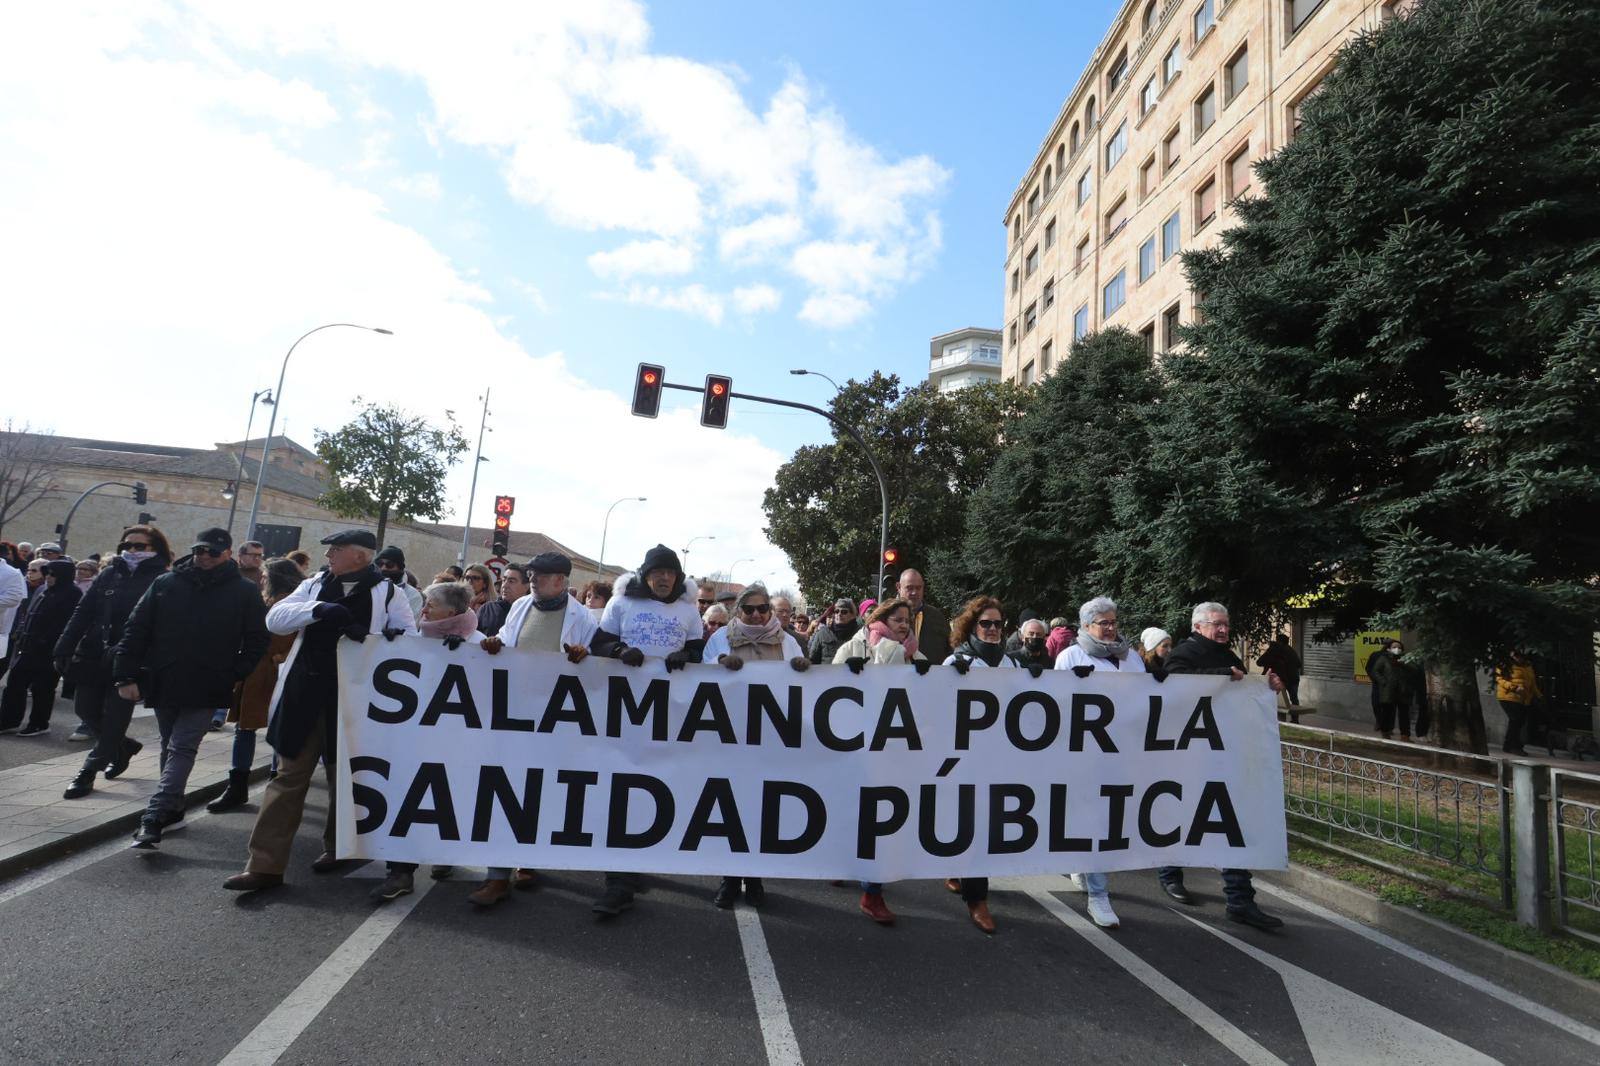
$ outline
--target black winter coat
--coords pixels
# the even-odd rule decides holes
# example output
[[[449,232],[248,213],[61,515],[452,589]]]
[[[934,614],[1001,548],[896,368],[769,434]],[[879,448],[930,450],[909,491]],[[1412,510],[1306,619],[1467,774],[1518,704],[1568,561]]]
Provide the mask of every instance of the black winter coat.
[[[1232,669],[1245,669],[1242,661],[1228,644],[1216,642],[1192,632],[1188,637],[1174,646],[1166,661],[1166,672],[1173,674],[1206,674],[1229,675]]]
[[[811,638],[808,657],[812,663],[822,665],[831,664],[838,648],[849,641],[860,630],[860,621],[851,619],[844,628],[832,623],[819,626]],[[843,634],[839,632],[841,628],[845,630]]]
[[[258,585],[242,578],[236,564],[231,559],[206,572],[188,561],[173,571],[158,577],[135,607],[112,654],[112,678],[120,683],[137,679],[146,705],[165,708],[225,707],[231,704],[234,685],[248,677],[268,647],[269,636],[265,626],[265,607]]]
[[[57,560],[46,565],[46,572],[55,576],[54,587],[40,587],[26,605],[26,614],[14,632],[12,660],[13,665],[26,665],[34,668],[51,669],[53,653],[56,642],[69,622],[82,594],[73,582],[74,564],[66,560]]]
[[[84,594],[54,649],[55,661],[69,659],[74,662],[110,669],[110,651],[121,639],[125,625],[135,606],[152,584],[167,569],[167,560],[155,555],[133,568],[119,556],[101,570],[88,591]]]

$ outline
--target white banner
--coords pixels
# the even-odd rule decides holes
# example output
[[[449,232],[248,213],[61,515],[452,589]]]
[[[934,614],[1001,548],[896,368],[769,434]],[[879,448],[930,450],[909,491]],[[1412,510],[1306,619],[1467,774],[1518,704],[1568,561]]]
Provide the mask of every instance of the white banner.
[[[1275,701],[1262,679],[1095,674],[976,668],[964,676],[938,665],[920,677],[911,666],[819,667],[797,674],[786,664],[754,664],[736,673],[713,665],[667,673],[659,661],[637,668],[595,658],[573,667],[561,655],[446,647],[434,639],[342,641],[337,819],[340,857],[465,865],[870,880],[1145,869],[1163,865],[1284,869],[1287,853]]]

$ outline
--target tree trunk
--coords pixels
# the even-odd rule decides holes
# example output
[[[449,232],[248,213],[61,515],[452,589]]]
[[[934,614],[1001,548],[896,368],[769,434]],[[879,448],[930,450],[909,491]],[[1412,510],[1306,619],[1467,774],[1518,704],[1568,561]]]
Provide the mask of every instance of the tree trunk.
[[[378,521],[375,536],[380,549],[385,546],[385,537],[390,507],[387,502],[379,502]]]
[[[1436,735],[1441,747],[1480,754],[1488,753],[1485,723],[1475,672],[1447,673],[1430,661],[1427,668],[1427,697]]]

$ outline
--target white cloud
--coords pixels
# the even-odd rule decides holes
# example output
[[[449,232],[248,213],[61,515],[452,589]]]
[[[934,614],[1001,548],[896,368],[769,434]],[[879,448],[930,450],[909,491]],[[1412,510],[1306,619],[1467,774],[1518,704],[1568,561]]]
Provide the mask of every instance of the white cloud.
[[[852,325],[871,312],[871,305],[864,299],[856,295],[844,293],[824,293],[808,297],[797,316],[802,320],[824,328],[841,329]]]
[[[687,273],[694,267],[695,249],[690,245],[663,240],[631,242],[611,251],[598,252],[589,256],[587,262],[592,272],[603,278],[626,279],[642,274],[655,275],[679,275]]]
[[[443,192],[439,175],[430,171],[412,174],[402,174],[391,180],[390,185],[401,193],[430,201],[436,201],[442,198]]]
[[[778,290],[767,284],[758,284],[750,286],[735,288],[731,294],[735,307],[739,312],[747,315],[776,310],[782,302],[782,297]]]
[[[800,216],[790,213],[767,215],[748,223],[723,229],[719,238],[719,252],[723,259],[735,262],[760,262],[774,252],[798,240],[804,232],[804,223]]]
[[[541,288],[534,284],[523,280],[513,278],[506,281],[509,287],[520,294],[533,308],[541,313],[549,313],[551,308]]]
[[[628,303],[687,313],[704,319],[714,325],[721,325],[725,311],[725,300],[721,295],[707,290],[705,286],[697,283],[677,288],[635,284],[628,287],[620,296],[609,293],[596,294],[605,299],[619,298]]]

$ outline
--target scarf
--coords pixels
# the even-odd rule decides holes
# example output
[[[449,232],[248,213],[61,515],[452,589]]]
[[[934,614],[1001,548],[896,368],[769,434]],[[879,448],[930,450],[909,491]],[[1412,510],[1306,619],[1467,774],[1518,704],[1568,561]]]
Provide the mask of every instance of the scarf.
[[[885,623],[880,621],[869,623],[867,641],[869,647],[873,647],[885,638],[893,640]],[[907,660],[913,659],[917,651],[917,640],[914,633],[908,632],[906,639],[901,643],[905,651]]]
[[[969,658],[981,660],[989,667],[997,667],[1004,656],[1004,646],[999,643],[991,643],[980,641],[974,633],[957,649],[958,653],[964,655]]]
[[[140,564],[148,559],[152,558],[157,554],[153,551],[125,551],[120,554],[121,559],[131,568],[137,568]]]
[[[731,648],[746,645],[781,645],[784,635],[781,625],[775,614],[769,614],[765,624],[758,626],[751,626],[737,618],[728,624],[729,643]]]
[[[419,623],[419,631],[423,637],[440,638],[455,636],[466,638],[476,631],[477,625],[476,613],[469,609],[462,613],[441,619],[424,620]]]
[[[1130,649],[1128,642],[1124,640],[1105,642],[1089,635],[1087,628],[1078,634],[1076,642],[1088,655],[1094,658],[1111,660],[1115,662],[1126,659]]]
[[[545,599],[533,599],[533,606],[538,610],[547,612],[565,608],[566,601],[572,597],[564,592]]]

